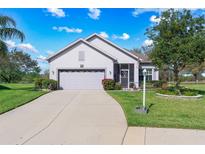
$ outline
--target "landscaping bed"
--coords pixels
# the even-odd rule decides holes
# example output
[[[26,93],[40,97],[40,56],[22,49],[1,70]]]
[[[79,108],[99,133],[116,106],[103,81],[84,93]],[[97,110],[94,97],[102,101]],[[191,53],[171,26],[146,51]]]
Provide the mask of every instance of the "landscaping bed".
[[[8,111],[18,107],[31,101],[41,96],[42,95],[47,93],[47,91],[37,90],[36,91],[33,84],[0,84],[0,114],[1,114]]]
[[[165,89],[160,89],[156,90],[156,95],[163,97],[171,98],[182,99],[180,98],[185,99],[198,99],[203,97],[203,95],[205,92],[202,90],[193,89],[182,86],[177,88],[173,86],[171,86]]]

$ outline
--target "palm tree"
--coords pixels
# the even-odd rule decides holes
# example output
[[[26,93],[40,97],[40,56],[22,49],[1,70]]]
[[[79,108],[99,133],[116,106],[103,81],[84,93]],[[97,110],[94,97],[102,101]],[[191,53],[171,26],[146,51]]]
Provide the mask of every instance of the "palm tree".
[[[10,17],[2,15],[0,15],[0,57],[3,56],[5,56],[8,51],[8,49],[6,43],[3,41],[6,39],[14,39],[12,38],[20,39],[21,43],[25,38],[24,34],[20,30],[16,29],[16,22]]]

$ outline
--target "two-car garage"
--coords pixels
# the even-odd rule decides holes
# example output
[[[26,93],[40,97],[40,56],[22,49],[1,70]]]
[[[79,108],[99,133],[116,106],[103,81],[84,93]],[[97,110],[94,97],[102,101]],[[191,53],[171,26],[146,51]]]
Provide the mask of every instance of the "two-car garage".
[[[103,89],[102,82],[102,81],[105,77],[105,70],[103,69],[67,69],[65,70],[60,70],[58,71],[58,75],[59,89],[69,90],[86,89]]]

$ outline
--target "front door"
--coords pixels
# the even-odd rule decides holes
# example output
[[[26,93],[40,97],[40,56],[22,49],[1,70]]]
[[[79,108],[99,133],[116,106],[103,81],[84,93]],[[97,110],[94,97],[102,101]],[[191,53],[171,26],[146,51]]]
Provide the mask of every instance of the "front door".
[[[128,82],[129,78],[129,70],[125,69],[124,69],[120,71],[120,78],[121,84],[123,88],[128,88],[128,86],[129,80]]]

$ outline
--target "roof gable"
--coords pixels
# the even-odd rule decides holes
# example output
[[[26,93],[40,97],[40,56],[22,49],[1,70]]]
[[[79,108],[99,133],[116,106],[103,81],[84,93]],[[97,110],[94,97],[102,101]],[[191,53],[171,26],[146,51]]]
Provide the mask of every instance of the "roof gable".
[[[95,40],[93,39],[97,38],[101,40],[107,44],[111,46],[120,51],[126,55],[136,60],[141,61],[141,59],[135,55],[134,55],[131,53],[130,53],[124,49],[115,44],[108,40],[102,37],[95,33],[96,34],[93,34],[86,38],[85,40],[89,42],[90,41]]]
[[[74,42],[69,44],[69,45],[64,48],[60,50],[55,54],[47,58],[48,62],[49,62],[54,59],[61,55],[62,54],[69,51],[66,51],[73,48],[74,48],[82,43],[88,46],[98,52],[114,61],[116,61],[116,58],[109,54],[104,51],[100,51],[102,50],[100,49],[86,41],[82,39],[79,39],[75,41]]]

